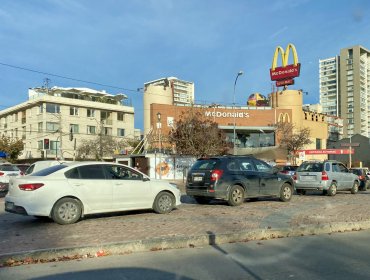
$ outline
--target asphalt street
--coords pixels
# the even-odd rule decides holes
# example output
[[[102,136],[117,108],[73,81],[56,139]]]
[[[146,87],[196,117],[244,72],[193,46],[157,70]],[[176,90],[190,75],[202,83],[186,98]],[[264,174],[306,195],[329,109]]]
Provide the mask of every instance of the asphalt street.
[[[94,256],[98,251],[108,255],[133,253],[132,252],[161,250],[169,248],[179,248],[203,246],[209,244],[218,244],[258,239],[266,239],[290,236],[295,236],[347,231],[370,228],[370,192],[366,191],[353,195],[348,192],[340,192],[334,197],[324,196],[318,193],[313,193],[303,196],[294,195],[290,202],[284,203],[276,199],[261,199],[257,201],[247,201],[239,207],[230,207],[225,202],[215,201],[208,205],[200,205],[185,195],[182,198],[182,205],[171,213],[166,215],[157,214],[152,211],[136,211],[90,216],[75,224],[62,226],[47,220],[42,220],[26,216],[22,216],[4,212],[4,198],[0,198],[0,264],[10,259],[24,259],[30,257],[37,259],[50,259],[54,257],[77,255],[86,256]]]

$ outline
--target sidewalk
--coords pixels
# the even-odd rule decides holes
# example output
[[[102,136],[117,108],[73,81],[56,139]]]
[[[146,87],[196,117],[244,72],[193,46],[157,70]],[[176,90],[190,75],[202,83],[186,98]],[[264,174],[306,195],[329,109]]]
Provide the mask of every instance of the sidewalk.
[[[156,214],[151,211],[137,211],[89,217],[75,224],[62,226],[49,221],[40,221],[32,217],[27,217],[4,213],[4,200],[0,198],[0,265],[10,259],[16,259],[20,260],[28,258],[47,260],[60,257],[73,256],[83,257],[104,254],[124,254],[141,251],[152,251],[173,248],[195,247],[221,243],[242,242],[250,240],[265,239],[348,231],[366,229],[370,229],[370,191],[352,195],[347,192],[339,193],[333,197],[324,196],[317,194],[302,196],[293,196],[292,201],[285,204],[275,199],[266,199],[253,202],[246,202],[242,205],[237,207],[230,207],[226,203],[216,201],[208,205],[198,205],[191,198],[184,195],[182,199],[183,203],[180,207],[169,214],[163,215]]]

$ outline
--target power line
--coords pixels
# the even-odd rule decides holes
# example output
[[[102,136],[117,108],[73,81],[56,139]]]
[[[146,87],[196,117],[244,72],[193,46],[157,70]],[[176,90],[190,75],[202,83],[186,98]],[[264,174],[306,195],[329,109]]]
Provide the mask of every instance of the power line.
[[[0,65],[22,70],[36,73],[45,75],[52,76],[60,78],[65,79],[91,84],[107,87],[112,88],[123,90],[127,91],[136,92],[140,91],[139,88],[134,90],[135,89],[130,89],[117,86],[109,85],[95,82],[78,79],[64,76],[41,71],[31,69],[22,67],[9,64],[0,62]]]

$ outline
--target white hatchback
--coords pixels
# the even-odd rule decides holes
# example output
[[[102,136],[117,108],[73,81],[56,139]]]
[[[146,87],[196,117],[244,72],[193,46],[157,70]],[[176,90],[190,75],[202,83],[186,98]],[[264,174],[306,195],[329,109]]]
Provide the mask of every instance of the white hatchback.
[[[58,224],[69,224],[77,222],[83,215],[120,211],[143,209],[152,209],[158,213],[169,213],[172,209],[181,204],[180,199],[181,194],[176,185],[162,180],[154,180],[139,171],[125,165],[105,162],[72,162],[49,167],[24,177],[11,179],[9,185],[9,191],[5,198],[5,210],[12,213],[42,217],[50,217]]]

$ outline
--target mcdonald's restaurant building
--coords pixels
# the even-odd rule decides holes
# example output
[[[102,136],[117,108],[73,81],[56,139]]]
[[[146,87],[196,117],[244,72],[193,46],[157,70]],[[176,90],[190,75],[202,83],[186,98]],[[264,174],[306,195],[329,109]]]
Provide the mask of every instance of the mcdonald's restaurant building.
[[[309,128],[311,132],[310,137],[311,143],[303,148],[306,149],[326,149],[326,141],[328,137],[328,125],[325,115],[320,113],[305,111],[302,109],[303,101],[303,93],[298,90],[285,90],[272,93],[262,102],[256,101],[253,106],[249,101],[246,106],[237,106],[234,108],[230,106],[221,106],[213,104],[207,105],[195,105],[193,110],[199,110],[205,118],[209,118],[218,124],[218,127],[224,131],[230,144],[234,142],[234,128],[235,130],[235,149],[234,154],[240,155],[247,154],[253,154],[260,158],[269,161],[274,161],[279,164],[288,164],[293,161],[287,154],[286,149],[281,148],[276,135],[275,126],[278,122],[285,122],[292,123],[297,130],[305,127]],[[149,104],[147,103],[150,108],[144,116],[151,126],[152,146],[155,146],[172,149],[167,140],[168,135],[176,122],[184,112],[190,111],[190,107],[185,105],[184,106],[174,105],[167,101],[163,102],[158,97]],[[301,160],[314,159],[326,159],[327,155],[307,155]]]

